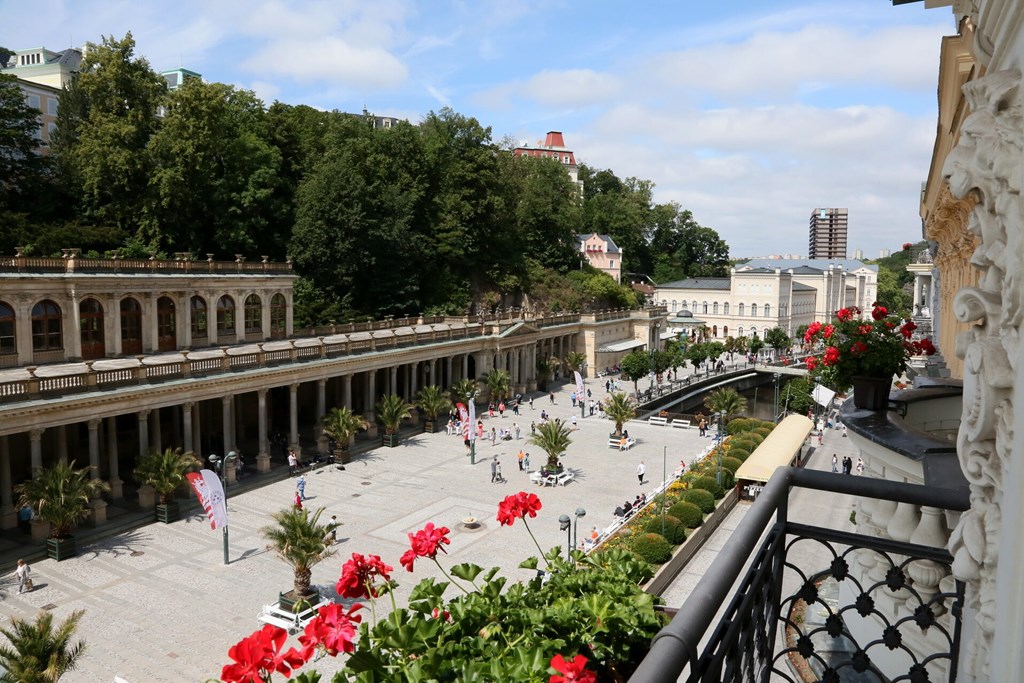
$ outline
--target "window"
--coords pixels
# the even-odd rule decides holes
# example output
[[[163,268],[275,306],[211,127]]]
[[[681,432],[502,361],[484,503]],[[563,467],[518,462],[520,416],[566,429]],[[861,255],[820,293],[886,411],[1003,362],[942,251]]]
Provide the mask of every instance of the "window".
[[[714,302],[713,305],[713,314],[717,315],[719,311],[719,306],[718,302]]]
[[[676,300],[672,300],[671,305],[671,309],[672,313],[677,311],[677,302]]]
[[[737,330],[737,333],[739,337],[743,337],[744,335],[744,328],[740,325]]]
[[[723,305],[723,311],[724,315],[729,315],[730,307],[730,306],[729,302],[725,302]]]
[[[138,301],[133,298],[126,298],[120,302],[121,329],[122,347],[128,342],[134,342],[141,343],[142,337],[142,309]]]
[[[36,304],[32,310],[33,351],[40,351],[59,350],[63,348],[62,339],[62,316],[60,308],[52,301],[46,299]]]
[[[771,310],[770,304],[765,304],[764,309],[764,317],[770,317],[770,308]]]
[[[728,326],[723,326],[723,337],[728,337]]]
[[[757,314],[757,304],[752,304],[751,307],[751,316],[756,318]]]
[[[702,307],[704,315],[708,313],[708,303],[705,301],[704,300]]]
[[[206,338],[208,334],[208,315],[206,302],[199,296],[193,296],[190,303],[191,313],[191,335],[193,339],[200,338]]]
[[[270,312],[271,338],[282,338],[286,337],[287,305],[285,298],[282,294],[275,294],[271,301]]]
[[[58,100],[53,97],[49,97],[47,103],[47,113],[50,115],[56,116],[58,112]]]
[[[235,304],[232,298],[228,295],[224,295],[218,300],[217,307],[217,331],[218,337],[234,334],[235,330]]]
[[[615,262],[614,260],[610,260],[609,263],[609,268],[613,269],[615,266]]]
[[[753,326],[750,329],[749,333],[751,338],[758,336],[757,328]]]
[[[717,337],[718,335],[718,329],[717,325],[713,325],[715,326],[712,326],[712,337]]]
[[[34,109],[40,110],[40,97],[37,95],[33,95],[31,94],[27,96],[27,100],[28,106]]]
[[[743,318],[744,314],[744,304],[740,303],[738,307],[738,316]]]
[[[248,334],[254,333],[259,334],[262,330],[262,303],[258,295],[254,294],[250,294],[245,301],[245,333]]]
[[[169,297],[163,296],[158,299],[157,304],[158,342],[162,351],[170,350],[175,347],[176,337],[176,326],[175,305],[173,300]]]
[[[11,354],[16,353],[15,314],[14,309],[6,303],[0,301],[0,354]]]

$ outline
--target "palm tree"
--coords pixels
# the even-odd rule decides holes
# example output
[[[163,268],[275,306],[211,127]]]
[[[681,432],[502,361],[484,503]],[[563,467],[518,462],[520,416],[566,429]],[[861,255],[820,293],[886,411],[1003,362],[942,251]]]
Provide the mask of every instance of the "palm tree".
[[[50,524],[50,541],[67,541],[73,527],[88,516],[91,501],[102,493],[110,490],[110,485],[99,479],[91,479],[89,467],[76,469],[65,459],[61,459],[55,466],[40,469],[32,479],[16,486],[14,490],[19,498],[18,507],[29,506],[39,519]],[[54,556],[60,555],[60,559],[73,553],[74,543],[47,543],[48,547]],[[67,546],[63,551],[58,546]]]
[[[347,450],[353,436],[360,430],[366,430],[369,426],[367,420],[360,415],[353,413],[348,407],[343,406],[333,408],[321,418],[321,426],[323,433],[334,440],[336,444],[335,457],[344,463],[345,459],[344,454]]]
[[[497,400],[501,400],[508,396],[510,385],[510,376],[508,371],[496,368],[491,370],[485,377],[485,381],[491,398]]]
[[[479,389],[477,382],[471,379],[464,379],[456,381],[449,390],[453,401],[458,402],[467,403],[472,400],[477,396]]]
[[[581,371],[586,362],[586,356],[582,352],[572,351],[565,356],[565,364],[570,372]]]
[[[547,472],[556,472],[558,468],[558,460],[572,442],[570,438],[570,430],[565,424],[558,420],[551,420],[538,426],[536,433],[530,437],[529,442],[544,451],[548,457],[546,468]]]
[[[318,563],[335,554],[326,541],[331,528],[319,522],[324,507],[312,513],[308,510],[290,507],[274,513],[272,517],[276,525],[262,528],[260,532],[268,541],[267,548],[276,552],[279,558],[291,566],[294,573],[293,598],[300,599],[310,595],[311,569]]]
[[[73,670],[85,649],[84,641],[70,642],[84,612],[79,610],[72,613],[54,629],[52,612],[40,611],[34,622],[13,617],[9,628],[0,628],[0,632],[8,642],[0,646],[0,665],[5,671],[0,677],[0,683],[55,683],[66,673]]]
[[[538,356],[536,365],[538,382],[538,388],[542,391],[546,391],[548,382],[551,378],[554,371],[560,363],[558,359],[554,357],[546,359]]]
[[[425,430],[433,432],[435,428],[435,423],[439,414],[451,408],[451,400],[439,386],[435,385],[432,385],[421,388],[416,397],[416,405],[424,412],[426,419]]]
[[[615,422],[615,436],[621,437],[624,424],[636,416],[636,410],[633,402],[624,392],[618,392],[612,394],[604,400],[604,411],[607,416]]]
[[[402,420],[410,418],[413,406],[396,394],[389,394],[381,397],[376,406],[377,418],[383,425],[385,429],[385,433],[383,437],[383,443],[390,447],[397,445],[397,434]]]
[[[167,448],[162,452],[154,451],[141,457],[133,471],[137,484],[151,486],[159,497],[159,503],[162,508],[157,510],[158,519],[167,524],[177,519],[177,510],[173,503],[174,492],[187,481],[187,473],[198,470],[202,464],[192,451],[183,452],[181,448],[175,449]]]
[[[705,407],[710,411],[717,413],[724,413],[723,419],[723,423],[727,423],[735,416],[744,412],[747,406],[747,400],[734,389],[726,388],[722,388],[711,392],[707,395],[704,401]]]

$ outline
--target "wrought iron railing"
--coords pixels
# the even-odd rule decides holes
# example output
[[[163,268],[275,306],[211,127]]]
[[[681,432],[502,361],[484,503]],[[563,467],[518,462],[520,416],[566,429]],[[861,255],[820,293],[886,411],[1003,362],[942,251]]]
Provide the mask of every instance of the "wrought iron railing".
[[[649,653],[629,681],[647,683],[681,680],[694,682],[841,681],[955,681],[964,586],[948,575],[952,558],[945,548],[892,540],[883,533],[873,536],[793,522],[789,518],[789,497],[794,487],[951,511],[964,511],[970,506],[966,492],[792,468],[778,470],[672,621],[654,639]],[[914,578],[921,567],[947,578],[933,591],[918,590]],[[794,552],[805,542],[816,545],[815,552]]]

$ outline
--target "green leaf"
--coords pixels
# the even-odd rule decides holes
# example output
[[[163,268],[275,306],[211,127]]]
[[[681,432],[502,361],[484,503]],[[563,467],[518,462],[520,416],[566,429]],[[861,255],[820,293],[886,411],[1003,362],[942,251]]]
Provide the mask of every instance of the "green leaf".
[[[470,582],[474,581],[479,574],[483,571],[483,568],[477,565],[469,563],[461,563],[450,568],[450,573],[456,577]]]

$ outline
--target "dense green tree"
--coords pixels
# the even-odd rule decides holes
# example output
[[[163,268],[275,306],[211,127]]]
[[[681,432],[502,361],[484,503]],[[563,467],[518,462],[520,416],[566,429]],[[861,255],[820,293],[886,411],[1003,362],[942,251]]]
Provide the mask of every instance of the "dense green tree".
[[[699,225],[690,211],[681,209],[676,203],[656,206],[653,211],[655,222],[650,239],[651,251],[655,256],[650,271],[655,281],[660,283],[692,277],[724,277],[728,275],[729,263],[727,245],[714,230]]]
[[[903,316],[909,316],[912,299],[904,290],[900,282],[900,274],[884,266],[879,266],[877,281],[877,302],[882,304],[892,313]]]
[[[2,683],[56,683],[67,673],[74,670],[86,647],[84,641],[72,641],[84,611],[76,610],[54,628],[54,614],[41,610],[32,622],[14,616],[9,626],[0,630],[6,641],[0,648],[0,665],[3,669],[0,679]]]
[[[584,182],[583,232],[589,233],[608,234],[624,252],[623,270],[645,272],[650,271],[650,254],[647,236],[651,222],[651,208],[653,182],[631,178],[622,181],[610,170],[595,171],[584,165],[579,170],[580,179]]]
[[[40,180],[44,173],[44,158],[38,153],[41,142],[39,135],[39,110],[28,105],[24,94],[13,75],[0,74],[0,210],[28,210],[27,202],[32,185]]]
[[[638,380],[648,374],[651,370],[651,361],[650,354],[644,351],[637,350],[625,355],[619,360],[619,365],[624,377],[634,382],[634,390],[639,395]]]
[[[776,351],[789,348],[792,342],[784,329],[777,326],[766,330],[764,339],[767,344]]]
[[[759,336],[755,334],[750,339],[748,343],[748,347],[751,353],[757,354],[760,350],[764,348],[765,343]]]
[[[149,182],[149,157],[146,151],[151,136],[159,125],[156,114],[166,95],[166,84],[144,58],[134,56],[135,42],[129,32],[122,40],[104,36],[100,45],[90,45],[75,76],[60,97],[53,148],[68,183],[79,200],[81,215],[98,224],[106,223],[133,230],[141,217],[141,198],[145,195]]]
[[[780,394],[780,402],[783,408],[793,413],[805,414],[815,406],[812,394],[814,383],[808,376],[800,376],[787,381]]]

